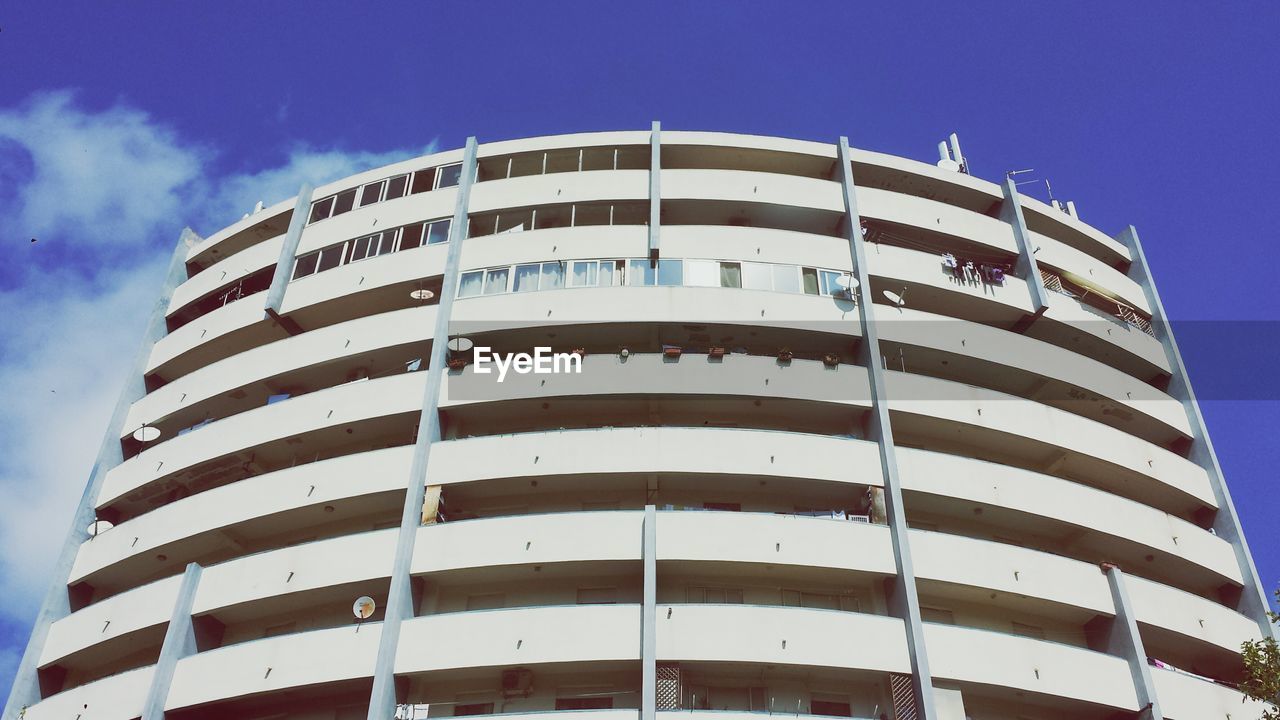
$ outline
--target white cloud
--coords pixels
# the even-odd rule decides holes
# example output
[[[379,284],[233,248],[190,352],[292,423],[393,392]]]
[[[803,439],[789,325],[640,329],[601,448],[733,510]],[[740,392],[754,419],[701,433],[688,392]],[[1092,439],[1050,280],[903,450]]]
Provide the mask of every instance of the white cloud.
[[[0,605],[0,690],[4,690],[26,638],[27,629],[51,580],[48,571],[61,546],[155,296],[172,248],[184,223],[206,234],[237,219],[260,199],[270,204],[293,195],[302,181],[322,182],[424,152],[431,148],[375,153],[317,149],[301,145],[290,150],[284,163],[217,178],[207,176],[216,152],[209,146],[190,142],[143,111],[121,104],[96,112],[79,107],[71,91],[37,95],[15,108],[0,111],[0,138],[27,155],[31,171],[0,200],[0,236],[21,238],[22,262],[10,262],[0,278],[0,314],[5,324],[0,356],[0,460],[0,595],[7,600]],[[27,245],[29,235],[42,238],[40,243]]]

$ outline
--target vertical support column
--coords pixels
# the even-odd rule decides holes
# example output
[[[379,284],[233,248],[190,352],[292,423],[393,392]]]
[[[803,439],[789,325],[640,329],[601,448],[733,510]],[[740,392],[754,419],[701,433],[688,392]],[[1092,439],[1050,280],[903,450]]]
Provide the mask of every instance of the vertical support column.
[[[51,624],[71,613],[67,584],[74,561],[82,543],[89,539],[89,527],[96,519],[96,503],[104,476],[123,461],[120,437],[130,406],[146,394],[144,375],[154,344],[167,334],[166,315],[174,289],[187,278],[185,261],[188,251],[202,238],[189,228],[184,228],[169,263],[165,278],[137,353],[128,369],[122,390],[107,426],[102,443],[61,551],[51,569],[52,582],[38,613],[27,645],[19,664],[3,715],[4,720],[14,720],[24,707],[36,704],[41,699],[37,664]]]
[[[1266,614],[1268,593],[1260,581],[1233,503],[1178,347],[1135,228],[1131,224],[1115,238],[1131,250],[1132,260],[1127,276],[1141,285],[1152,312],[1152,326],[1165,351],[1172,373],[1167,392],[1183,404],[1192,432],[1192,444],[1188,457],[1207,472],[1218,507],[1213,526],[1214,532],[1232,545],[1244,584],[1242,595],[1237,610],[1257,621],[1262,637],[1276,637],[1275,631]]]
[[[642,531],[643,595],[641,651],[642,669],[641,708],[641,720],[655,720],[656,714],[656,507],[650,504],[645,506]]]
[[[142,712],[141,720],[164,720],[164,709],[176,665],[179,660],[197,652],[196,636],[191,614],[196,593],[202,573],[202,567],[195,563],[189,563],[185,570],[167,629]]]
[[[309,215],[314,188],[311,184],[303,182],[298,192],[295,205],[276,266],[271,285],[266,294],[265,313],[276,322],[291,335],[301,334],[302,330],[293,319],[280,316],[284,294],[291,277],[298,246]]]
[[[648,237],[649,257],[651,262],[656,262],[660,255],[660,221],[661,199],[660,181],[661,159],[660,122],[653,121],[651,132],[650,207],[650,213],[648,227]]]
[[[452,303],[457,293],[462,245],[467,233],[469,197],[476,173],[477,139],[469,137],[465,147],[454,215],[451,223],[449,245],[437,313],[426,383],[394,559],[388,600],[375,663],[367,720],[386,720],[394,715],[397,702],[394,679],[394,667],[401,624],[414,613],[410,571],[424,501],[430,451],[433,443],[441,439],[438,406],[446,361]]]
[[[839,139],[838,159],[845,200],[851,257],[856,281],[857,304],[862,325],[861,360],[868,371],[872,405],[867,436],[878,443],[882,467],[887,522],[892,542],[897,573],[894,590],[890,599],[892,609],[904,622],[912,669],[912,685],[919,717],[925,720],[936,720],[937,714],[908,539],[904,505],[889,414],[887,394],[882,365],[864,241],[847,137]]]
[[[1164,720],[1157,698],[1144,646],[1139,633],[1126,586],[1124,573],[1115,565],[1104,563],[1101,568],[1107,578],[1116,614],[1106,640],[1106,651],[1110,654],[1125,658],[1128,662],[1137,697],[1141,720]]]
[[[1035,257],[1036,248],[1033,244],[1027,227],[1014,181],[1007,176],[1002,186],[1004,198],[1000,211],[1000,219],[1012,226],[1015,242],[1019,252],[1019,258],[1015,267],[1015,275],[1025,278],[1030,292],[1034,313],[1032,321],[1043,314],[1047,305],[1047,293]]]

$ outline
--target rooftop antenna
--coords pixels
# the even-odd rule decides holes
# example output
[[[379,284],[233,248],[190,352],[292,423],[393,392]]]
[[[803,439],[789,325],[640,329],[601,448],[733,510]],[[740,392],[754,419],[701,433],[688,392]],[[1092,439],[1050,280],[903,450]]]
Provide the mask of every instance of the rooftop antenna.
[[[960,172],[969,175],[969,171],[966,158],[964,157],[959,144],[958,135],[955,133],[951,133],[949,139],[954,161],[958,163]]]
[[[941,169],[969,174],[967,161],[961,152],[957,134],[951,132],[949,139],[938,143],[939,159],[937,166]]]

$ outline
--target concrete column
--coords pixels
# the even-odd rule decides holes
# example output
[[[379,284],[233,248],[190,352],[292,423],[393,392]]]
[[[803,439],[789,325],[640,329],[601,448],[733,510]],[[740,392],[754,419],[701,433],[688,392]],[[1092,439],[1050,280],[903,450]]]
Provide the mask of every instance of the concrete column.
[[[141,720],[164,720],[164,709],[176,665],[179,660],[197,652],[196,637],[191,612],[203,569],[197,563],[190,563],[186,567],[162,645],[160,653],[144,705]]]
[[[167,334],[166,314],[174,289],[187,279],[186,258],[188,251],[203,238],[187,227],[182,232],[169,264],[163,284],[153,309],[140,346],[128,370],[122,390],[107,426],[101,446],[62,548],[51,569],[52,582],[38,613],[27,645],[19,664],[3,715],[3,720],[14,720],[23,708],[37,703],[41,700],[37,664],[51,624],[70,614],[67,580],[81,544],[89,539],[89,527],[96,519],[96,502],[105,474],[123,461],[120,438],[128,411],[132,405],[146,394],[144,375],[154,344]]]
[[[291,335],[300,334],[303,330],[291,319],[280,316],[280,311],[287,286],[290,281],[298,246],[309,215],[314,188],[310,183],[303,183],[298,192],[291,220],[285,236],[270,288],[266,293],[265,308],[266,315],[274,320]]]
[[[652,122],[651,139],[650,200],[651,202],[648,228],[649,254],[650,260],[656,262],[660,255],[660,219],[661,199],[660,182],[661,158],[660,122]]]
[[[441,439],[438,405],[446,365],[451,309],[458,287],[461,252],[467,229],[469,197],[476,173],[477,140],[471,136],[466,143],[454,215],[451,223],[449,245],[435,325],[422,407],[402,514],[402,520],[394,558],[389,594],[375,666],[367,720],[386,720],[394,716],[396,703],[394,665],[402,621],[414,613],[410,571],[424,501],[430,451],[433,444]]]
[[[642,665],[641,709],[641,720],[654,720],[656,716],[656,509],[654,505],[646,505],[644,511],[642,549],[643,577],[643,595],[641,651]]]
[[[1278,637],[1266,614],[1268,593],[1260,581],[1233,503],[1178,347],[1135,228],[1129,226],[1115,238],[1129,248],[1132,256],[1128,276],[1141,285],[1152,312],[1152,326],[1165,351],[1172,373],[1167,392],[1183,404],[1192,430],[1192,444],[1188,457],[1207,472],[1219,508],[1214,518],[1213,531],[1231,544],[1245,585],[1237,609],[1257,622],[1262,637]]]
[[[1163,720],[1143,643],[1138,630],[1135,617],[1127,591],[1124,573],[1115,565],[1104,563],[1101,568],[1108,581],[1116,614],[1104,639],[1106,652],[1124,658],[1128,661],[1142,720]]]
[[[857,287],[855,291],[862,328],[860,357],[869,374],[872,406],[867,429],[868,438],[878,443],[882,465],[886,517],[894,552],[897,575],[890,598],[891,610],[904,621],[912,669],[912,682],[918,714],[924,720],[936,720],[938,716],[925,644],[916,585],[908,539],[904,505],[888,408],[888,401],[880,352],[865,248],[847,137],[840,137],[838,159],[846,207],[850,251]]]
[[[1000,219],[1010,224],[1019,253],[1019,258],[1014,269],[1014,274],[1027,280],[1034,311],[1032,321],[1043,314],[1047,305],[1047,292],[1035,258],[1036,247],[1031,239],[1024,217],[1016,185],[1011,178],[1006,178],[1002,186],[1004,198],[1000,211]]]

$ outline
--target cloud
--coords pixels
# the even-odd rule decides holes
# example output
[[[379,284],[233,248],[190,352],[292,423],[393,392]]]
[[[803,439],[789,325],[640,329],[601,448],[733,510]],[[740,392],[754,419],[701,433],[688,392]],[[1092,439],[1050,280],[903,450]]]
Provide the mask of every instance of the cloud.
[[[0,593],[7,601],[0,605],[0,690],[6,691],[36,611],[52,579],[47,573],[59,551],[154,299],[171,251],[184,223],[206,235],[240,217],[261,198],[269,204],[291,197],[304,180],[319,183],[427,151],[432,147],[375,153],[323,149],[301,144],[287,150],[283,163],[211,177],[219,152],[211,145],[189,140],[142,110],[122,104],[95,111],[79,106],[72,91],[37,94],[14,108],[0,110],[0,162],[6,187],[0,190],[0,230],[12,260],[0,267],[0,313],[6,328],[0,348],[0,397],[7,399],[0,413]]]

